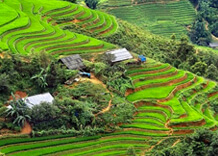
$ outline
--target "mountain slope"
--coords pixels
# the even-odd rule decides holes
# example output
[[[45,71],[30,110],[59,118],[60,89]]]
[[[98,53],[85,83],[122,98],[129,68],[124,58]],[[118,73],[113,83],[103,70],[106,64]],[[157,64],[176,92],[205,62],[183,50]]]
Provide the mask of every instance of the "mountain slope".
[[[115,18],[111,16],[104,13],[93,11],[89,9],[81,7],[77,5],[66,2],[58,1],[54,0],[45,2],[41,0],[36,0],[32,2],[28,2],[27,0],[16,0],[12,1],[6,0],[0,4],[9,11],[7,11],[11,20],[6,16],[1,16],[2,21],[0,32],[1,36],[0,48],[4,50],[8,49],[13,53],[27,54],[33,52],[45,51],[55,56],[68,55],[78,53],[103,52],[116,47],[114,45],[89,37],[79,34],[63,30],[57,25],[53,19],[62,18],[66,16],[70,16],[85,23],[91,23],[94,19],[93,17],[91,21],[87,16],[94,14],[103,18],[103,23],[108,20],[105,19],[110,19],[110,25],[116,24]],[[101,30],[103,31],[97,31],[100,33],[107,30],[107,24],[103,24]],[[111,30],[116,31],[116,28]],[[93,25],[93,32],[95,28]]]
[[[146,30],[148,30],[153,33],[167,37],[170,37],[174,33],[179,39],[182,34],[187,34],[187,30],[186,27],[191,24],[194,20],[196,15],[194,8],[188,0],[184,0],[174,1],[175,0],[157,1],[153,0],[147,1],[141,1],[137,0],[130,2],[132,1],[127,0],[120,2],[113,0],[109,0],[102,4],[102,7],[107,9],[111,13],[117,17],[124,20],[141,27]]]

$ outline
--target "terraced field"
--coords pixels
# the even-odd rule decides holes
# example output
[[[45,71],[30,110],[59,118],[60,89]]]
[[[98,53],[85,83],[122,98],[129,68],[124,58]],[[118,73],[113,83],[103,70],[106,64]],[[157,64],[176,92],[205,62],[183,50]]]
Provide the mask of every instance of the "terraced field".
[[[185,71],[179,70],[167,64],[157,63],[150,59],[148,59],[147,63],[141,66],[128,67],[126,74],[127,75],[132,78],[135,89],[128,89],[126,93],[127,99],[133,103],[137,109],[137,111],[131,123],[127,124],[121,124],[121,130],[116,130],[115,132],[91,137],[73,137],[73,135],[68,135],[33,138],[23,138],[0,140],[1,152],[5,153],[8,155],[22,156],[30,154],[34,156],[41,155],[66,155],[79,156],[83,155],[87,156],[98,155],[104,156],[109,155],[125,155],[128,147],[133,146],[138,154],[148,154],[153,147],[163,141],[171,137],[175,138],[177,140],[185,134],[193,133],[195,129],[204,127],[212,130],[216,129],[218,125],[217,116],[210,107],[210,101],[217,99],[218,97],[217,82],[209,81]]]
[[[57,0],[48,1],[36,0],[32,2],[28,2],[28,0],[16,0],[12,1],[8,0],[4,0],[4,1],[1,5],[4,11],[8,13],[8,16],[3,15],[1,16],[0,31],[0,49],[4,50],[8,49],[14,53],[27,54],[31,52],[36,52],[45,51],[57,57],[61,55],[68,55],[76,53],[82,53],[103,52],[116,47],[111,44],[86,36],[60,29],[65,24],[69,24],[69,22],[65,23],[61,23],[60,25],[56,24],[56,20],[71,17],[72,21],[69,21],[77,24],[76,25],[80,26],[89,31],[98,35],[106,36],[112,34],[116,31],[117,27],[117,23],[114,17],[102,12],[96,11],[91,10],[72,3],[56,1]],[[2,13],[1,9],[0,16]]]
[[[218,125],[216,118],[215,120],[216,114],[210,109],[210,103],[213,99],[217,99],[218,92],[217,91],[217,83],[215,82],[206,80],[191,73],[176,69],[166,64],[148,64],[144,68],[140,67],[136,68],[131,68],[126,72],[132,79],[136,89],[129,89],[126,94],[129,101],[133,102],[138,109],[137,114],[132,124],[127,125],[123,125],[124,128],[135,128],[139,130],[148,131],[152,129],[154,134],[161,134],[158,132],[169,135],[175,135],[191,133],[196,129],[202,127],[212,129],[216,129]]]
[[[182,34],[187,34],[186,26],[191,25],[196,15],[194,8],[188,0],[183,0],[175,1],[171,0],[161,1],[156,1],[152,0],[148,1],[137,1],[131,2],[127,0],[120,2],[113,0],[109,0],[104,3],[103,7],[105,7],[110,10],[108,11],[117,17],[124,20],[142,27],[143,29],[148,30],[153,33],[164,36],[169,37],[174,34],[179,38]]]

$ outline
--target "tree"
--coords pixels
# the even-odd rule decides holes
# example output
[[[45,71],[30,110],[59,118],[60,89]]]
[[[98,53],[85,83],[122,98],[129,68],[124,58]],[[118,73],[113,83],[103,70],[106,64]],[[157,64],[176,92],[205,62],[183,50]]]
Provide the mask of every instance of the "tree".
[[[158,156],[201,156],[213,156],[218,155],[218,131],[214,132],[211,131],[206,129],[198,129],[196,132],[189,136],[188,136],[183,140],[175,146],[170,148],[166,148],[160,151],[155,151],[156,154],[153,155]]]
[[[50,121],[58,117],[59,117],[61,110],[55,105],[50,103],[44,102],[43,102],[38,105],[36,105],[32,107],[30,115],[31,115],[32,121],[34,123],[46,121]]]
[[[9,76],[5,73],[4,73],[0,75],[0,92],[4,92],[8,91],[9,87],[10,89],[9,80]]]
[[[207,29],[206,31],[205,25],[205,21],[204,23],[203,19],[201,15],[198,15],[198,17],[194,23],[193,24],[190,32],[189,35],[192,42],[199,45],[205,46],[209,45],[209,44],[211,40],[211,36],[209,31]]]
[[[194,73],[198,73],[198,72],[202,75],[204,75],[206,71],[207,67],[207,64],[204,62],[197,62],[191,67],[191,71]]]
[[[13,124],[17,124],[19,126],[23,127],[25,123],[27,120],[31,120],[31,118],[27,113],[29,109],[27,105],[24,101],[23,99],[19,99],[17,100],[15,96],[12,94],[13,99],[10,103],[10,108],[8,108],[5,112],[7,117],[11,117],[13,121]]]
[[[215,22],[215,23],[210,26],[211,32],[214,36],[218,37],[218,21]]]
[[[92,9],[96,9],[97,7],[98,2],[99,4],[99,0],[85,0],[86,5],[90,8]]]
[[[217,67],[212,64],[208,67],[208,68],[206,72],[207,73],[207,77],[213,80],[218,80],[218,71]]]
[[[64,0],[72,3],[76,3],[77,0]]]
[[[35,80],[38,85],[41,89],[44,89],[47,85],[48,87],[47,81],[46,83],[47,71],[49,70],[49,66],[46,70],[42,68],[41,67],[41,72],[38,74],[37,74],[30,78],[33,80]]]

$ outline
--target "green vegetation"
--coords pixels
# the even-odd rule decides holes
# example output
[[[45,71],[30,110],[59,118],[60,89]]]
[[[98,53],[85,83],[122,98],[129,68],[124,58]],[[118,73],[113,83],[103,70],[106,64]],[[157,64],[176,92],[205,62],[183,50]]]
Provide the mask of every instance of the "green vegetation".
[[[108,11],[118,14],[144,28],[164,36],[170,36],[175,30],[178,35],[172,35],[170,39],[165,38],[154,35],[138,27],[118,19],[111,15],[72,3],[66,1],[54,0],[49,1],[37,0],[33,1],[25,0],[4,0],[0,5],[2,9],[0,13],[0,118],[0,155],[79,155],[149,155],[175,155],[177,150],[185,155],[199,155],[203,154],[214,155],[216,143],[213,139],[217,137],[216,133],[200,131],[192,136],[188,135],[203,128],[215,131],[218,125],[218,109],[217,105],[218,91],[218,83],[198,76],[201,75],[214,80],[218,78],[217,62],[218,58],[215,50],[200,48],[196,50],[186,37],[182,37],[181,33],[186,33],[186,27],[195,19],[195,13],[190,3],[185,0],[176,1],[166,0],[149,1],[139,0],[103,0],[99,2],[100,7],[109,7]],[[63,55],[80,54],[86,67],[80,70],[91,73],[91,79],[80,76],[78,70],[69,70],[58,60]],[[115,63],[111,63],[104,51],[120,47],[126,47],[135,58]],[[24,103],[23,97],[38,94],[49,91],[56,99],[51,103],[43,102],[30,108]],[[146,62],[141,64],[136,61],[138,54],[146,55]],[[22,126],[29,126],[32,131],[28,136],[19,133],[26,133]],[[77,81],[70,85],[65,83],[69,79]],[[183,152],[184,148],[178,142],[182,142],[188,151]],[[3,14],[8,11],[8,18]],[[210,140],[200,139],[205,136]],[[79,0],[80,4],[86,4]],[[144,15],[142,19],[137,17]],[[14,100],[8,103],[8,99]],[[159,26],[164,26],[161,30]],[[7,109],[8,104],[11,108]],[[164,148],[173,146],[169,149]]]
[[[109,12],[113,14],[117,17],[123,20],[125,20],[136,25],[141,27],[146,30],[148,30],[153,33],[156,34],[164,36],[169,37],[173,34],[174,34],[179,38],[180,38],[182,34],[187,34],[187,31],[185,27],[189,25],[194,21],[195,17],[195,13],[194,9],[190,3],[190,2],[186,0],[178,1],[166,1],[163,3],[149,3],[148,1],[144,1],[146,2],[142,4],[141,5],[139,0],[139,4],[133,5],[132,6],[131,1],[126,0],[121,2],[108,0],[104,7],[109,8]],[[110,8],[112,6],[117,6],[113,8]]]
[[[70,7],[70,11],[74,13],[74,17],[84,21],[89,20],[85,18],[81,19],[78,16],[79,12],[76,12],[77,9],[84,10],[83,12],[89,12],[96,13],[95,11],[90,11],[89,9],[81,7],[75,4],[70,4],[66,2],[59,2],[54,0],[48,2],[44,2],[37,0],[32,3],[28,3],[27,1],[20,1],[16,0],[13,4],[9,1],[5,1],[0,5],[4,5],[5,8],[10,8],[15,13],[20,14],[20,16],[14,20],[12,20],[9,22],[5,21],[6,23],[2,27],[6,29],[1,29],[1,33],[2,41],[0,45],[2,45],[0,48],[4,49],[4,50],[8,49],[14,53],[27,54],[31,52],[36,52],[45,51],[53,55],[57,56],[64,55],[68,55],[76,53],[99,52],[105,51],[109,49],[115,48],[115,46],[108,43],[104,42],[82,35],[66,31],[68,30],[61,30],[59,26],[51,26],[51,20],[56,20],[59,18],[64,18],[61,16],[65,15],[64,8]],[[111,23],[113,21],[116,26],[117,24],[113,17],[101,12],[96,12],[98,14],[102,14],[104,19],[105,17],[110,18]],[[39,9],[43,6],[43,10],[41,13],[38,9],[35,13],[34,11],[35,7]],[[69,40],[69,36],[76,36],[77,39],[73,40],[74,39]],[[24,8],[20,12],[20,5]],[[50,19],[49,17],[53,17],[55,19]],[[116,27],[115,29],[111,29],[116,32]],[[60,8],[56,9],[58,5]],[[103,31],[106,31],[105,27]],[[54,44],[54,40],[57,44]],[[4,21],[4,18],[1,20]],[[92,19],[93,21],[96,19]],[[100,31],[97,33],[101,33]],[[46,15],[46,17],[43,16]],[[22,21],[22,23],[19,22]]]

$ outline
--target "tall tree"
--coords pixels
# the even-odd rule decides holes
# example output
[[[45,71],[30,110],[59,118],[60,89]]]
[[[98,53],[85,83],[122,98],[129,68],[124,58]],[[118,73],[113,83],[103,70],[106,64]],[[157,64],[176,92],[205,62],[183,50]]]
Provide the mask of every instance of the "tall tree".
[[[98,2],[99,4],[99,0],[85,0],[86,5],[90,8],[92,9],[96,9],[97,7]]]

